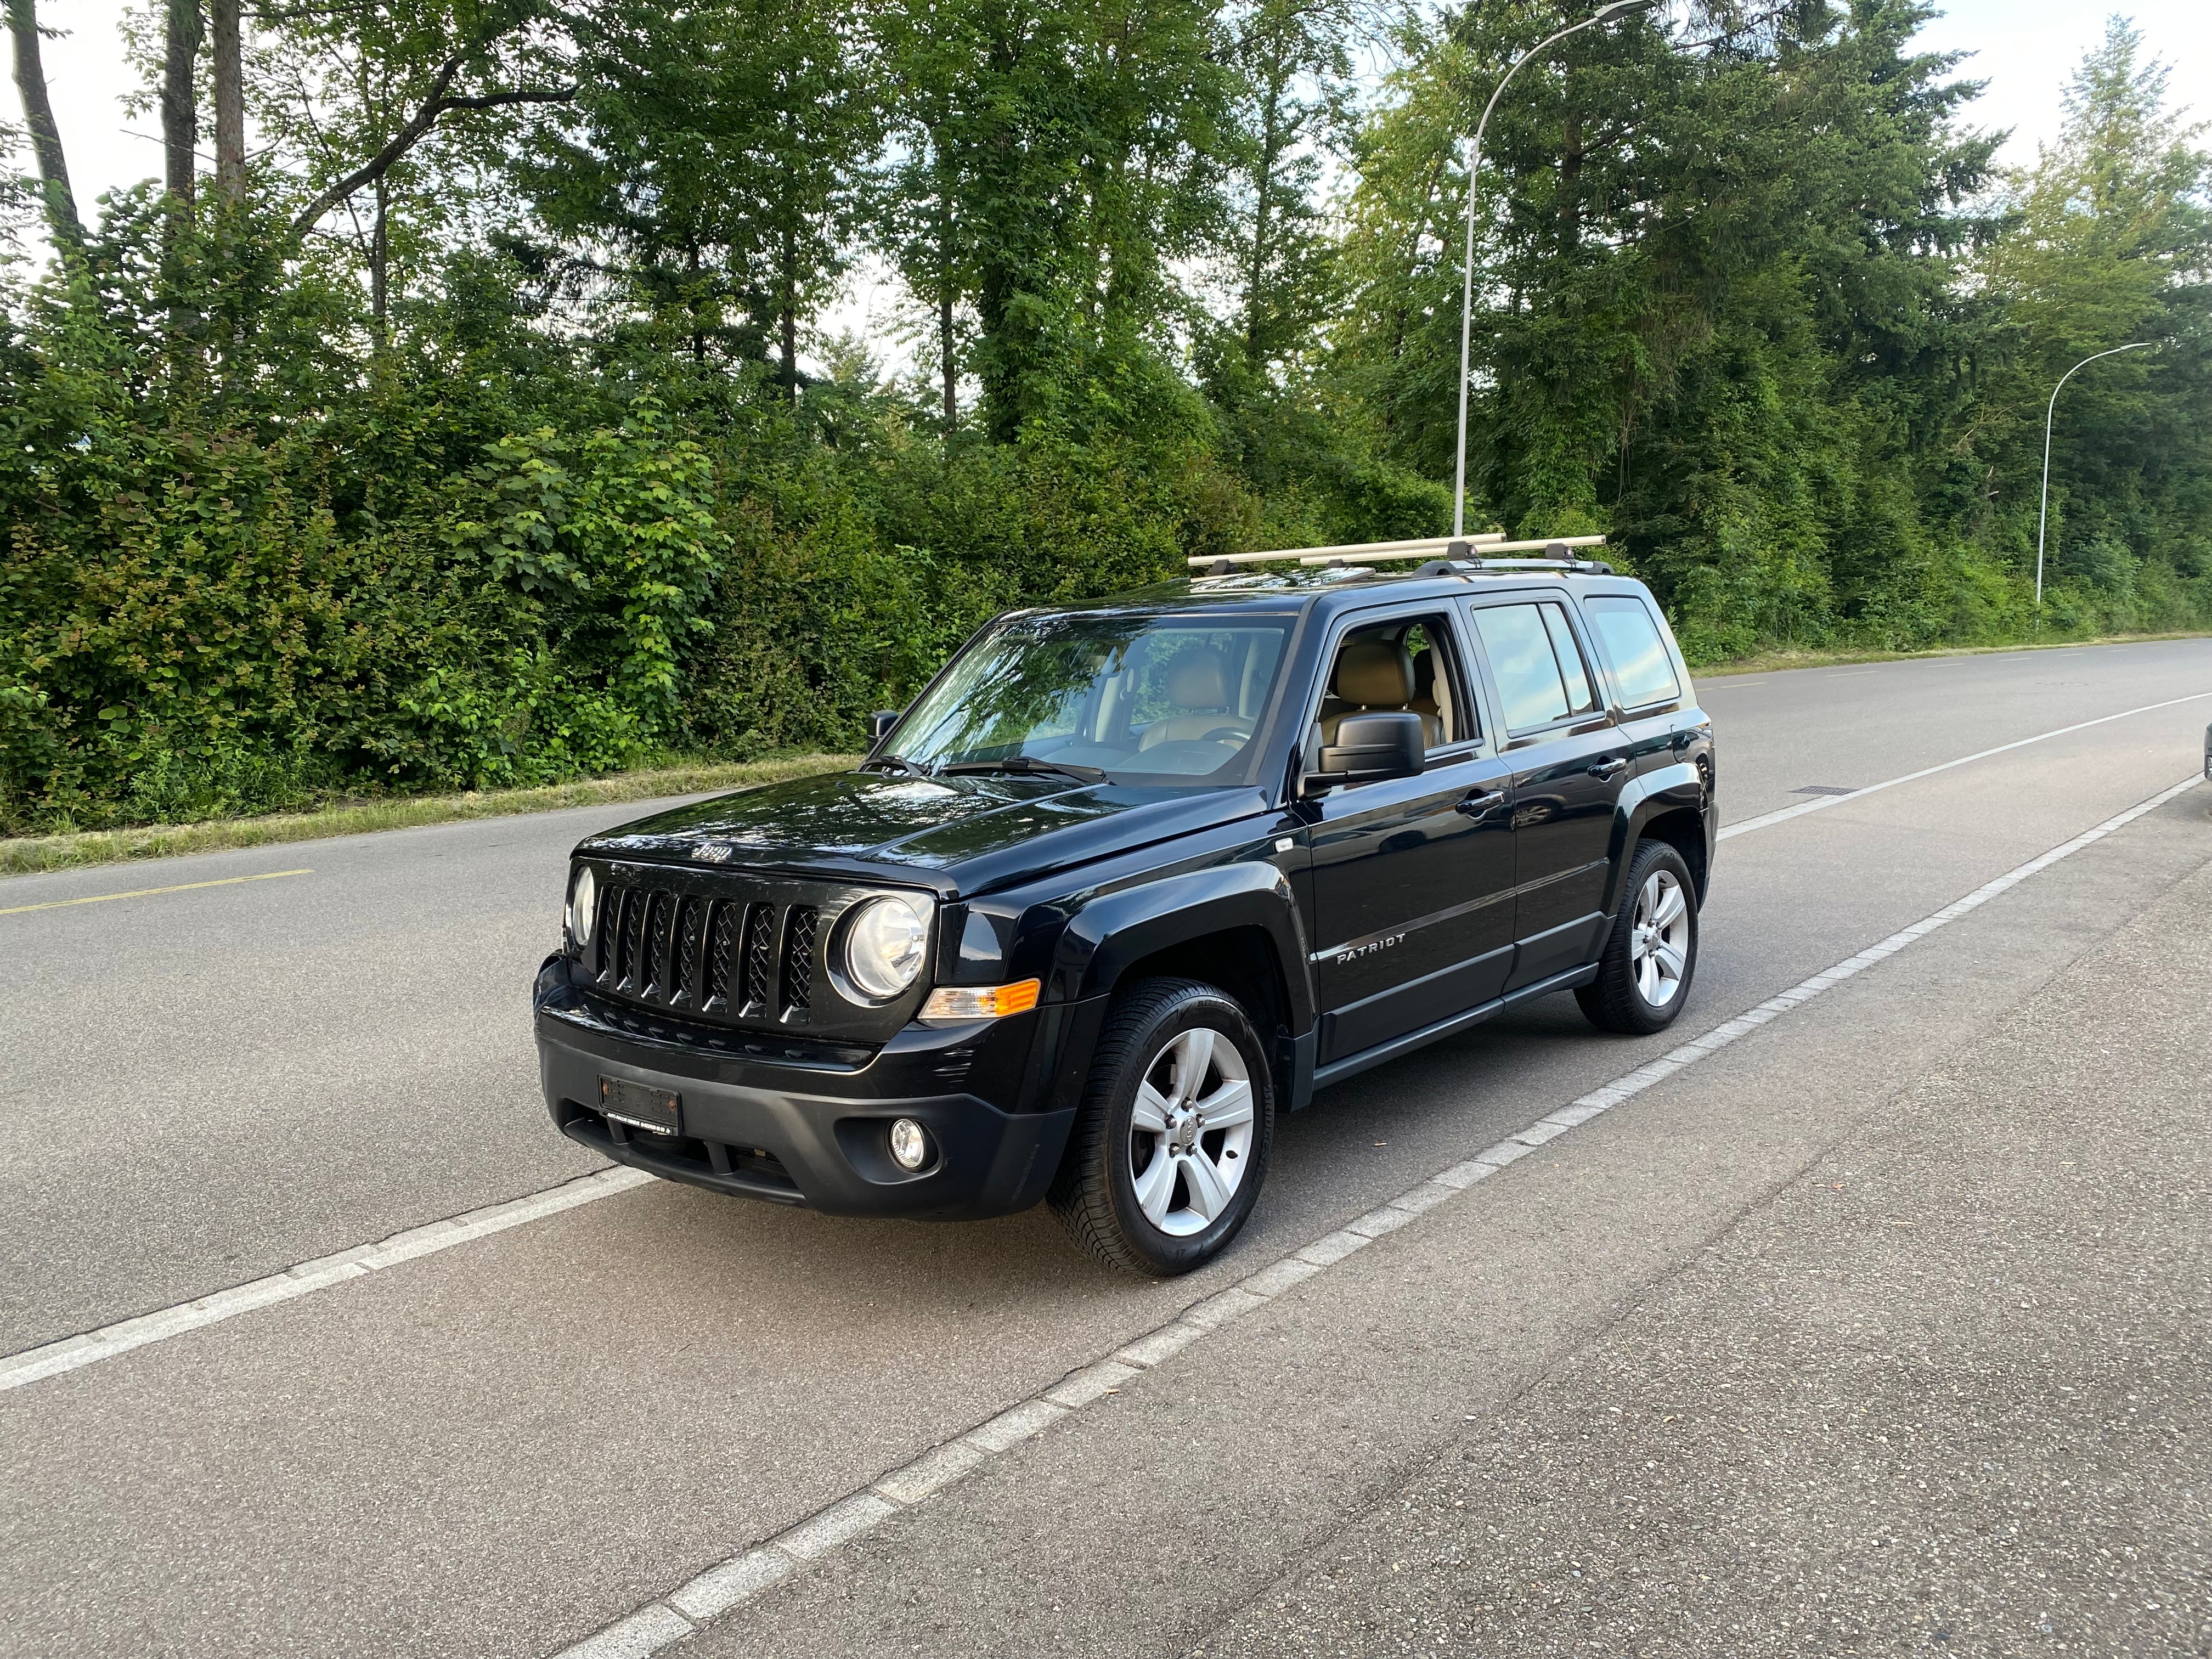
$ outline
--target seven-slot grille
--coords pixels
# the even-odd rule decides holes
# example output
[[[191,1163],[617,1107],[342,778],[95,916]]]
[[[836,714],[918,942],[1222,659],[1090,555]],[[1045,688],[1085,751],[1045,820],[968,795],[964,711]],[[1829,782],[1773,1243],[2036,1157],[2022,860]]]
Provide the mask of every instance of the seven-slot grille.
[[[595,981],[601,988],[638,1001],[733,1018],[788,1018],[805,1012],[811,1005],[814,945],[819,921],[818,908],[738,898],[714,898],[646,886],[608,884],[602,892],[593,945],[586,956]]]

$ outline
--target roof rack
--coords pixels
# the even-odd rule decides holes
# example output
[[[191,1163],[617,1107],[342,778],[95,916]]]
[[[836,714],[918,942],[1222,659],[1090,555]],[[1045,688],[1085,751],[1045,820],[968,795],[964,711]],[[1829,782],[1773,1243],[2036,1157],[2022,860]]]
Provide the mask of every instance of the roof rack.
[[[1507,541],[1501,532],[1456,538],[1441,537],[1382,543],[1346,544],[1187,559],[1189,567],[1212,575],[1235,574],[1243,567],[1293,561],[1302,566],[1347,568],[1416,559],[1425,561],[1414,575],[1466,574],[1486,569],[1563,569],[1611,575],[1612,567],[1601,562],[1573,559],[1571,549],[1604,546],[1607,538],[1599,535]],[[1541,558],[1495,558],[1495,554],[1541,551]]]
[[[1490,532],[1460,538],[1440,537],[1369,544],[1354,544],[1212,556],[1192,556],[1186,561],[1192,568],[1207,568],[1210,574],[1224,574],[1212,568],[1225,565],[1232,570],[1238,567],[1275,562],[1322,563],[1350,556],[1366,561],[1423,557],[1447,552],[1455,542],[1486,549],[1504,544],[1504,532]]]

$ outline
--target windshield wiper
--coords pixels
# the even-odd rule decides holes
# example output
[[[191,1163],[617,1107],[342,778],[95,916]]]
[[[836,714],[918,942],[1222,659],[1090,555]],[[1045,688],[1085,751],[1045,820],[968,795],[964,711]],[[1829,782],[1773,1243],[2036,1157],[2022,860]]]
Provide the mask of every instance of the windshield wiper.
[[[1000,773],[1026,775],[1059,774],[1087,782],[1103,781],[1109,776],[1105,769],[1027,756],[1015,756],[998,759],[961,762],[939,767],[939,775]]]
[[[892,769],[919,776],[929,776],[928,769],[919,763],[906,757],[896,755],[884,755],[863,761],[856,769],[863,770],[879,769]]]

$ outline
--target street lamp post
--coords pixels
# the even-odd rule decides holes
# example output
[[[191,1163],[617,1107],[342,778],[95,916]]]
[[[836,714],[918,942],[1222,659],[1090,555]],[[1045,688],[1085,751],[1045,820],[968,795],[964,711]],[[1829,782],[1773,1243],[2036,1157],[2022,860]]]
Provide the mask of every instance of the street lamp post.
[[[1470,369],[1472,281],[1476,205],[1476,175],[1480,162],[1483,131],[1505,88],[1519,68],[1562,39],[1604,21],[1657,3],[1657,0],[1612,0],[1589,18],[1556,31],[1510,64],[1488,101],[1471,139],[1468,168],[1468,199],[1463,273],[1462,320],[1459,373],[1457,439],[1453,538],[1463,537],[1468,412]]]
[[[2057,393],[2072,374],[2090,362],[2126,351],[2147,347],[2154,343],[2142,342],[2131,343],[2091,355],[2069,369],[2054,387],[2047,409],[2041,497],[2039,518],[2039,531],[2034,602],[2039,621],[2042,599],[2045,559],[2045,537],[2047,522],[2047,504],[2052,426]]]

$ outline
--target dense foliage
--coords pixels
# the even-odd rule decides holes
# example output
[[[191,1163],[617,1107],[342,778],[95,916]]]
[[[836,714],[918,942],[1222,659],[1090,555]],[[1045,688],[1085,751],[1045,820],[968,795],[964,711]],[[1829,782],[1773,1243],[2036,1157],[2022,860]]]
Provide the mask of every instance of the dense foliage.
[[[0,337],[0,831],[185,817],[362,791],[538,783],[676,750],[732,753],[854,741],[866,711],[902,702],[969,629],[999,608],[1157,580],[1194,552],[1440,532],[1449,522],[1467,133],[1506,64],[1583,9],[1535,0],[1384,14],[1358,0],[749,0],[247,2],[242,37],[188,0],[156,0],[142,40],[169,143],[170,174],[81,213],[65,183],[66,108],[9,198],[56,256],[15,264]],[[1489,127],[1479,182],[1470,520],[1529,533],[1606,530],[1704,661],[1768,646],[1911,646],[2212,623],[2212,169],[2136,36],[2118,21],[2070,87],[2065,139],[2021,177],[1996,178],[1954,63],[1914,50],[1918,0],[1680,0],[1573,36],[1519,72]],[[819,325],[856,262],[898,277],[909,353],[898,375]],[[2058,404],[2044,612],[2032,611],[2045,398],[2077,359],[2141,340],[2071,380]],[[198,99],[213,103],[216,168],[198,171]],[[21,71],[27,0],[9,0]]]

